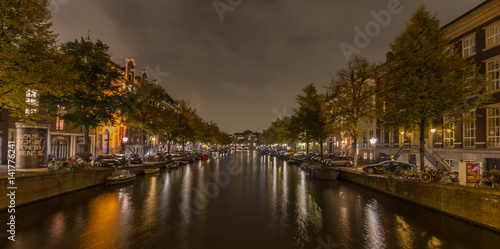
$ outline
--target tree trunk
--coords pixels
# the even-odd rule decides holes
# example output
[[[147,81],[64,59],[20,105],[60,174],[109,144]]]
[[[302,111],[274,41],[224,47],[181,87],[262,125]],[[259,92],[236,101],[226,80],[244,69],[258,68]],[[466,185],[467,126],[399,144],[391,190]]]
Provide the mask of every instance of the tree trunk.
[[[356,149],[357,145],[357,140],[358,142],[357,138],[353,138],[352,151],[353,149],[353,161],[354,167],[356,168],[356,172],[358,168],[358,163],[357,148]]]
[[[323,144],[321,141],[320,147],[320,151],[321,149],[320,154],[322,157],[323,155]]]
[[[90,150],[91,142],[89,132],[89,127],[85,126],[84,127],[84,152],[83,159],[86,161],[90,161]]]
[[[419,143],[419,147],[420,165],[420,170],[423,171],[425,170],[425,139],[426,123],[426,119],[424,118],[423,117],[419,126],[420,130]]]
[[[144,128],[142,131],[142,155],[143,159],[146,153],[146,136]]]
[[[308,155],[309,151],[309,142],[307,142],[306,145],[306,152]]]

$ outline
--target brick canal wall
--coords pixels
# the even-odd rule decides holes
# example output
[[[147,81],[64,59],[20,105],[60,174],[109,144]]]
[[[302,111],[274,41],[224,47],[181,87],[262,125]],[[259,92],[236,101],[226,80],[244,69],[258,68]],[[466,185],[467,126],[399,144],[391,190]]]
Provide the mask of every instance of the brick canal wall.
[[[16,172],[15,183],[15,202],[16,206],[33,202],[45,199],[66,193],[105,183],[106,177],[111,175],[113,171],[110,167],[110,169],[88,170],[60,171],[52,173],[30,173]],[[0,197],[0,210],[6,209],[9,205],[9,199],[5,196]],[[0,178],[0,188],[5,190],[12,191],[7,189],[8,185],[8,179],[4,178]]]
[[[112,168],[99,168],[97,169],[48,172],[40,173],[17,171],[15,175],[15,193],[15,206],[31,203],[63,194],[87,188],[105,183],[107,177],[111,175],[114,169]],[[9,205],[10,200],[3,190],[10,191],[7,187],[10,187],[7,177],[0,177],[0,189],[2,189],[2,195],[0,198],[0,211],[6,209]],[[165,162],[155,163],[148,163],[144,165],[128,167],[122,169],[128,169],[132,173],[139,174],[143,173],[143,168],[160,167],[165,167]]]
[[[432,183],[426,183],[387,178],[379,176],[368,175],[364,173],[343,170],[340,174],[339,178],[345,180],[373,189],[422,206],[436,210],[457,218],[500,232],[500,191],[491,189],[476,188],[461,186]]]

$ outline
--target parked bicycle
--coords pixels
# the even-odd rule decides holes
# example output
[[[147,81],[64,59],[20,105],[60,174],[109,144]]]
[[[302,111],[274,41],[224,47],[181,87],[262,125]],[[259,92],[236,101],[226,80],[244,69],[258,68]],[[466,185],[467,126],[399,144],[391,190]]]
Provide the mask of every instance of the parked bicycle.
[[[500,189],[500,170],[494,169],[490,170],[480,176],[474,187],[489,188]]]
[[[423,182],[432,182],[436,183],[443,182],[445,181],[446,177],[444,173],[438,170],[428,170],[420,173],[420,180]]]

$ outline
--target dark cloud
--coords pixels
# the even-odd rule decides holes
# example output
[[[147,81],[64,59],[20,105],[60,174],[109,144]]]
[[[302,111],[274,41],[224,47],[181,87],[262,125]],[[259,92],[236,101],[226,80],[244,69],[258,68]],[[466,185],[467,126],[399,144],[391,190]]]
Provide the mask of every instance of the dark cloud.
[[[339,47],[340,42],[352,44],[355,34],[354,27],[364,28],[373,18],[369,11],[385,10],[390,0],[365,1],[317,0],[308,1],[290,0],[244,0],[230,12],[224,13],[224,21],[220,20],[212,1],[190,0],[60,0],[52,2],[55,6],[54,31],[58,33],[61,43],[87,34],[89,29],[93,39],[100,39],[109,45],[114,59],[118,60],[132,56],[138,64],[139,69],[147,67],[168,74],[161,83],[175,99],[187,99],[205,120],[217,122],[222,129],[230,133],[245,130],[260,130],[267,127],[273,118],[282,113],[285,106],[289,114],[295,105],[295,97],[307,83],[314,83],[321,93],[337,70],[341,69],[347,62]],[[402,12],[392,16],[389,24],[362,49],[360,54],[374,62],[383,61],[385,53],[389,50],[389,44],[403,28],[418,4],[424,4],[431,13],[437,13],[443,24],[447,23],[482,2],[481,0],[400,0]]]

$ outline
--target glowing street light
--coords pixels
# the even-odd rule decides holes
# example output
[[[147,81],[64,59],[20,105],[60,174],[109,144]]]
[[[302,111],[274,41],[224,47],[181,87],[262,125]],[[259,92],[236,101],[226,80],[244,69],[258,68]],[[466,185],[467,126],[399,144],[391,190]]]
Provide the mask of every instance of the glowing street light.
[[[372,138],[371,137],[370,142],[373,148],[373,163],[375,163],[375,145],[377,141],[377,140],[376,138]]]

